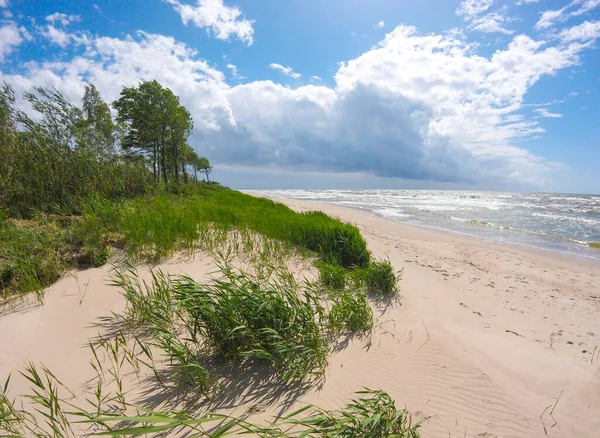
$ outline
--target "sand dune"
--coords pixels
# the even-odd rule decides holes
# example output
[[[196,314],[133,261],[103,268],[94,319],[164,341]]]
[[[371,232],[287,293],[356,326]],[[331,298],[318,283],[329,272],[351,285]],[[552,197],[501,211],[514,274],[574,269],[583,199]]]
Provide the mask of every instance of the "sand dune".
[[[349,400],[353,392],[364,387],[384,389],[418,418],[430,417],[423,428],[423,437],[597,437],[600,426],[600,353],[594,348],[600,344],[600,265],[514,247],[492,245],[477,240],[409,226],[377,217],[370,213],[326,205],[291,200],[285,202],[297,210],[319,209],[358,225],[376,257],[388,257],[396,268],[403,268],[402,305],[377,307],[377,327],[369,339],[351,339],[343,350],[332,354],[324,385],[290,401],[289,395],[269,405],[249,396],[230,399],[226,411],[241,412],[258,407],[257,419],[266,419],[280,412],[282,402],[313,403],[325,408],[339,408]],[[45,306],[0,315],[0,378],[21,369],[29,360],[44,363],[73,388],[80,387],[93,376],[86,342],[107,327],[100,326],[101,318],[122,310],[125,302],[117,290],[107,285],[109,266],[65,277],[48,290]],[[160,266],[169,273],[185,273],[201,281],[215,268],[209,257],[199,256],[187,262],[171,261]],[[27,391],[24,380],[15,378],[12,391],[17,394]],[[551,417],[546,408],[556,403]]]

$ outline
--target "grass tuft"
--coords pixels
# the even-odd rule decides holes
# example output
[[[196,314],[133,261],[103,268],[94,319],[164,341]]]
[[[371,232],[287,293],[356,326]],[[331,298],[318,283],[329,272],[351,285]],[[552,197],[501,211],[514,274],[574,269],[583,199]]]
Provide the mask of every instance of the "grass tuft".
[[[306,410],[306,407],[287,416],[286,421],[305,430],[296,436],[316,436],[325,438],[344,437],[377,438],[383,437],[414,438],[420,437],[419,430],[421,423],[412,424],[411,415],[405,410],[397,409],[394,402],[386,392],[379,390],[372,390],[366,389],[357,393],[360,397],[347,405],[345,409],[338,412],[334,412],[316,409],[308,417],[297,419],[298,415]]]
[[[373,312],[367,301],[365,294],[359,290],[354,292],[350,290],[344,290],[333,296],[333,303],[328,316],[329,329],[335,334],[346,332],[362,334],[369,332],[373,327]]]
[[[358,270],[352,273],[354,281],[360,285],[364,285],[369,293],[381,297],[386,297],[395,296],[399,293],[398,282],[401,277],[401,272],[396,274],[389,260],[383,260],[381,261],[372,261],[366,268]]]
[[[590,242],[588,243],[589,247],[596,249],[600,249],[600,242]]]
[[[322,374],[329,348],[322,334],[320,320],[323,310],[316,297],[308,290],[300,292],[294,281],[280,282],[272,280],[265,284],[258,284],[243,273],[237,274],[229,267],[224,267],[221,271],[225,278],[206,285],[199,284],[187,277],[181,277],[175,282],[173,293],[180,306],[188,312],[191,335],[202,342],[209,351],[226,359],[238,362],[248,360],[259,360],[273,366],[282,373],[283,380],[302,380],[312,374]]]

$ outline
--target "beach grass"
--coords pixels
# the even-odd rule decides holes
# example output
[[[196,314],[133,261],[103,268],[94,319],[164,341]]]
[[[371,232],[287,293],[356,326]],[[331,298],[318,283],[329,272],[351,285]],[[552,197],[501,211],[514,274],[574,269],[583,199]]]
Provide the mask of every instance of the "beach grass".
[[[348,333],[353,334],[364,334],[372,330],[374,321],[373,312],[367,301],[366,296],[361,290],[353,290],[345,289],[334,293],[330,296],[333,303],[327,316],[328,320],[329,328],[334,334]]]
[[[346,285],[347,281],[348,271],[344,267],[337,265],[326,263],[318,263],[319,275],[319,280],[321,284],[329,288],[336,289],[343,289]]]
[[[123,254],[126,260],[157,262],[180,251],[194,252],[199,249],[212,250],[218,249],[231,231],[258,233],[273,242],[278,242],[311,252],[324,262],[349,268],[368,266],[371,256],[364,239],[356,227],[319,212],[298,213],[284,205],[264,198],[258,198],[212,184],[197,184],[177,194],[161,193],[119,202],[93,198],[87,201],[80,216],[53,216],[39,215],[28,221],[3,218],[0,222],[0,236],[2,243],[0,254],[0,293],[3,298],[33,291],[40,293],[68,270],[100,266],[107,262],[113,253]]]
[[[600,249],[600,242],[592,242],[588,243],[589,247],[596,249]]]
[[[321,321],[324,311],[317,297],[308,289],[301,290],[290,275],[284,281],[272,280],[263,285],[255,282],[244,273],[235,273],[231,267],[223,267],[221,271],[224,278],[205,285],[197,283],[188,277],[179,277],[174,284],[173,293],[180,306],[187,312],[189,332],[194,339],[198,339],[209,353],[233,362],[259,361],[273,367],[280,372],[283,381],[308,379],[313,374],[322,375],[329,349],[323,334]]]
[[[354,271],[351,275],[356,284],[365,287],[369,293],[377,297],[395,297],[399,292],[398,283],[401,278],[401,272],[396,273],[390,261],[388,260],[381,260],[379,261],[371,261],[367,267]]]

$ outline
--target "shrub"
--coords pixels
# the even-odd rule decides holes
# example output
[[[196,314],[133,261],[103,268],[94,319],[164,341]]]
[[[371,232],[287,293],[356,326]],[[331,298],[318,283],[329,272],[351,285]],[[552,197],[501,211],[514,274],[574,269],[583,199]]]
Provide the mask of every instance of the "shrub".
[[[333,298],[333,304],[328,315],[328,321],[330,330],[335,334],[337,334],[345,331],[355,333],[365,333],[371,330],[373,326],[373,312],[366,299],[365,294],[360,291],[353,292],[349,290],[343,290]]]
[[[319,280],[324,286],[329,287],[333,289],[343,289],[346,285],[346,279],[347,273],[346,269],[338,265],[334,265],[326,263],[322,263],[318,265],[319,271]]]

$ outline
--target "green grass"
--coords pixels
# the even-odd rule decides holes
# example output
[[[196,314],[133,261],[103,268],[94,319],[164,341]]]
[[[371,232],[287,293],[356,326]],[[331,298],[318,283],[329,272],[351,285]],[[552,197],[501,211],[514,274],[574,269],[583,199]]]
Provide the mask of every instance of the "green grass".
[[[334,294],[332,298],[333,303],[327,317],[330,330],[335,334],[346,332],[362,334],[369,332],[373,327],[373,312],[367,301],[365,294],[361,291],[343,290]]]
[[[120,202],[92,198],[85,203],[83,216],[38,216],[30,221],[0,220],[0,293],[2,298],[33,291],[40,292],[55,281],[66,271],[102,265],[107,262],[113,250],[123,251],[129,260],[157,261],[183,250],[192,252],[198,249],[217,249],[231,230],[257,233],[271,240],[312,252],[322,261],[347,268],[368,266],[371,257],[365,241],[356,227],[319,212],[297,213],[286,206],[267,199],[254,197],[212,184],[198,184],[184,188],[180,194],[156,194]]]
[[[83,269],[92,266],[100,266],[108,260],[109,250],[102,242],[102,238],[95,230],[84,227],[80,218],[38,215],[34,220],[21,221],[11,220],[0,221],[0,299],[6,300],[22,293],[37,292],[41,298],[42,289],[58,280],[65,271],[74,268]]]
[[[150,198],[142,198],[125,202],[116,215],[113,208],[106,214],[101,207],[96,213],[101,222],[111,227],[111,231],[122,233],[125,245],[131,253],[140,253],[160,258],[171,254],[178,249],[191,248],[203,242],[209,224],[224,229],[244,229],[259,233],[268,238],[279,240],[316,253],[323,261],[349,267],[354,266],[367,267],[370,257],[365,241],[356,227],[319,212],[297,213],[286,206],[267,199],[254,197],[235,191],[224,189],[213,189],[193,192],[185,196],[162,195]]]
[[[369,293],[379,297],[392,297],[397,295],[399,291],[398,284],[401,274],[395,272],[389,260],[384,260],[380,261],[373,261],[365,268],[356,271],[351,275],[357,284],[365,287]]]
[[[412,424],[411,415],[405,410],[397,409],[394,402],[385,391],[365,389],[366,390],[357,392],[358,398],[350,403],[342,411],[328,411],[321,409],[315,409],[308,417],[297,419],[298,415],[311,408],[307,407],[286,416],[286,421],[299,426],[303,431],[292,436],[303,436],[329,438],[345,437],[362,438],[379,438],[384,437],[407,438],[420,438],[419,430],[421,423]]]
[[[319,275],[319,279],[320,283],[327,287],[334,289],[342,289],[346,286],[347,280],[348,271],[344,267],[327,263],[318,263]]]
[[[209,392],[211,385],[210,371],[202,365],[211,359],[220,358],[235,364],[251,361],[259,361],[273,368],[281,381],[307,380],[314,375],[322,375],[330,348],[325,338],[324,309],[315,293],[298,285],[290,274],[283,272],[260,283],[243,273],[236,273],[228,266],[222,268],[220,277],[207,284],[200,284],[186,276],[170,277],[154,271],[151,284],[142,283],[134,272],[116,274],[113,284],[122,288],[127,304],[125,319],[134,331],[149,334],[152,344],[160,349],[174,366],[177,381],[204,393]]]
[[[313,374],[322,374],[329,349],[321,330],[320,319],[323,309],[314,295],[308,290],[300,291],[291,276],[283,281],[271,281],[262,285],[252,280],[244,273],[234,273],[230,267],[222,268],[225,278],[206,285],[201,285],[186,277],[179,278],[176,282],[173,293],[179,303],[188,313],[193,337],[198,337],[213,354],[238,362],[248,360],[259,360],[273,366],[283,373],[284,380],[301,380]]]
[[[589,247],[596,249],[600,249],[600,242],[592,242],[588,243]]]

